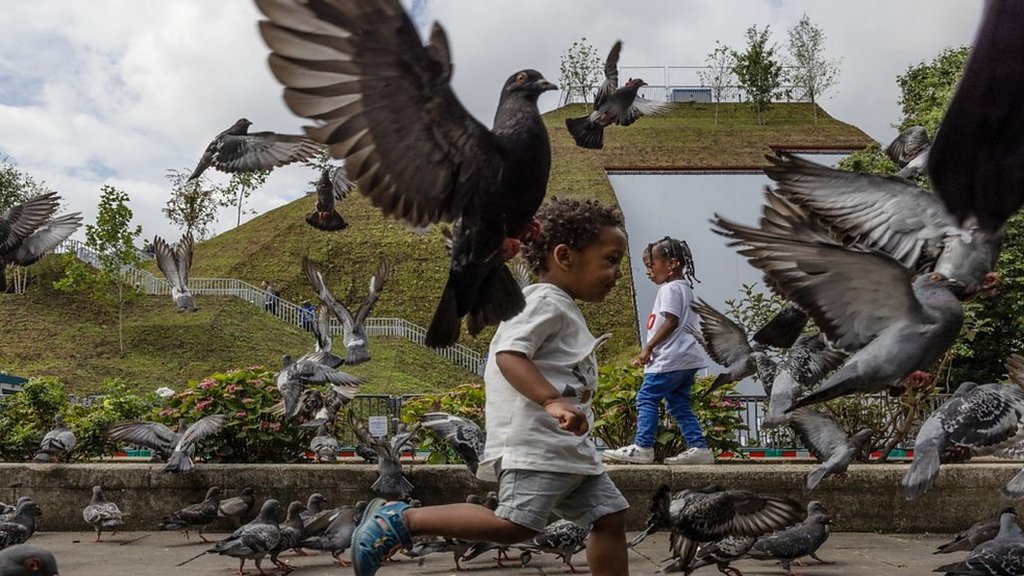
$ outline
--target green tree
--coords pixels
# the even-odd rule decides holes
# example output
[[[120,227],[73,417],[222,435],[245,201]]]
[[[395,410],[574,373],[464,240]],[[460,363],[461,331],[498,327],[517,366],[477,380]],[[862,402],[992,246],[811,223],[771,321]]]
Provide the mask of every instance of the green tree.
[[[591,100],[593,87],[602,81],[603,62],[593,46],[588,43],[586,37],[582,37],[579,41],[574,41],[572,45],[561,57],[559,82],[563,96],[563,105],[576,101],[576,97],[580,97],[584,103]]]
[[[716,47],[704,58],[708,68],[697,73],[703,87],[710,88],[715,105],[715,125],[717,125],[720,102],[735,93],[736,89],[735,85],[736,79],[732,69],[733,62],[730,48],[716,40]]]
[[[225,207],[235,206],[237,210],[236,226],[240,225],[240,219],[245,201],[250,197],[253,191],[263,186],[270,172],[269,170],[258,170],[246,172],[235,172],[226,186],[218,188],[218,194],[220,198],[220,206]],[[256,213],[250,209],[249,213]]]
[[[801,93],[800,98],[809,100],[813,106],[815,125],[818,119],[816,104],[823,95],[836,84],[839,70],[839,60],[830,60],[824,57],[824,47],[825,35],[822,29],[812,23],[805,13],[800,21],[789,31],[789,53],[793,63],[789,80]]]
[[[182,228],[186,234],[191,234],[196,238],[201,240],[207,237],[210,225],[216,220],[217,211],[220,206],[218,199],[220,192],[217,188],[208,186],[205,178],[201,177],[196,180],[189,182],[190,169],[168,169],[165,177],[171,182],[172,194],[162,211],[166,215],[170,222]]]
[[[746,31],[747,47],[745,52],[731,51],[733,62],[732,69],[751,106],[755,113],[759,125],[766,125],[766,114],[773,100],[781,96],[781,88],[782,66],[776,56],[777,46],[773,43],[769,45],[770,25],[759,31],[755,24]]]
[[[139,224],[131,228],[132,210],[128,207],[129,197],[127,193],[105,184],[102,189],[95,225],[86,225],[86,246],[98,254],[99,271],[94,272],[84,263],[77,259],[68,268],[64,277],[54,284],[56,289],[67,291],[86,291],[102,303],[117,306],[119,352],[124,355],[123,321],[124,307],[128,300],[139,294],[135,287],[126,287],[122,272],[124,267],[138,265],[139,256],[135,246],[136,239],[141,235],[142,228]]]
[[[916,125],[924,126],[930,134],[934,135],[943,117],[965,67],[970,48],[966,46],[947,48],[930,62],[909,67],[906,72],[896,79],[901,91],[900,104],[903,116],[899,126],[900,130]]]

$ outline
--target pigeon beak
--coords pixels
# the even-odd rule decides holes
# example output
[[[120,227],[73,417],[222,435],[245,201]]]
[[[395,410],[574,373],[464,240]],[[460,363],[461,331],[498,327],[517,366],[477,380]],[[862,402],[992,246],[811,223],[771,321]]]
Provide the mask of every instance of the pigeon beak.
[[[558,86],[542,78],[532,83],[537,92],[541,92],[553,90],[558,90]]]

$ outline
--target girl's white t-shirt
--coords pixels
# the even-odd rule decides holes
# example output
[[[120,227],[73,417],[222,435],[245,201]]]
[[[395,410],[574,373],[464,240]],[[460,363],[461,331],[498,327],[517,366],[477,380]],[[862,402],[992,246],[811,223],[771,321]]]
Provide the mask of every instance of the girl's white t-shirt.
[[[653,350],[651,359],[644,369],[644,373],[662,373],[690,369],[702,369],[708,367],[708,360],[703,350],[696,340],[687,330],[687,325],[699,331],[700,323],[698,315],[692,310],[693,292],[689,282],[682,279],[668,281],[661,285],[657,292],[652,311],[647,320],[648,340],[654,335],[665,321],[664,313],[668,312],[679,318],[679,324],[675,330]]]

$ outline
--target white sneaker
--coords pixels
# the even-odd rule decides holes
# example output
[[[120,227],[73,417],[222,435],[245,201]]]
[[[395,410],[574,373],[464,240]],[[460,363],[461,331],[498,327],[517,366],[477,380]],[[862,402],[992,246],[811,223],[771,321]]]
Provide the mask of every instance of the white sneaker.
[[[688,449],[673,457],[668,457],[664,459],[664,464],[687,465],[708,465],[716,463],[713,453],[710,449],[693,447]]]
[[[641,464],[651,464],[654,460],[654,452],[653,448],[646,448],[640,447],[634,444],[613,450],[605,450],[603,453],[603,460],[611,462],[621,462]]]

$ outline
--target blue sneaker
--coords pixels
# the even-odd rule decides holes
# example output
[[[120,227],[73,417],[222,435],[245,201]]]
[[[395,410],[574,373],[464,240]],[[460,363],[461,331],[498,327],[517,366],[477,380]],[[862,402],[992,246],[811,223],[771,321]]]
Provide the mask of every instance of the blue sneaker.
[[[388,503],[383,499],[375,498],[367,505],[360,522],[353,532],[351,543],[351,553],[352,565],[357,576],[372,576],[386,559],[399,547],[410,549],[414,546],[403,519],[403,512],[410,506],[403,502],[394,502]]]

